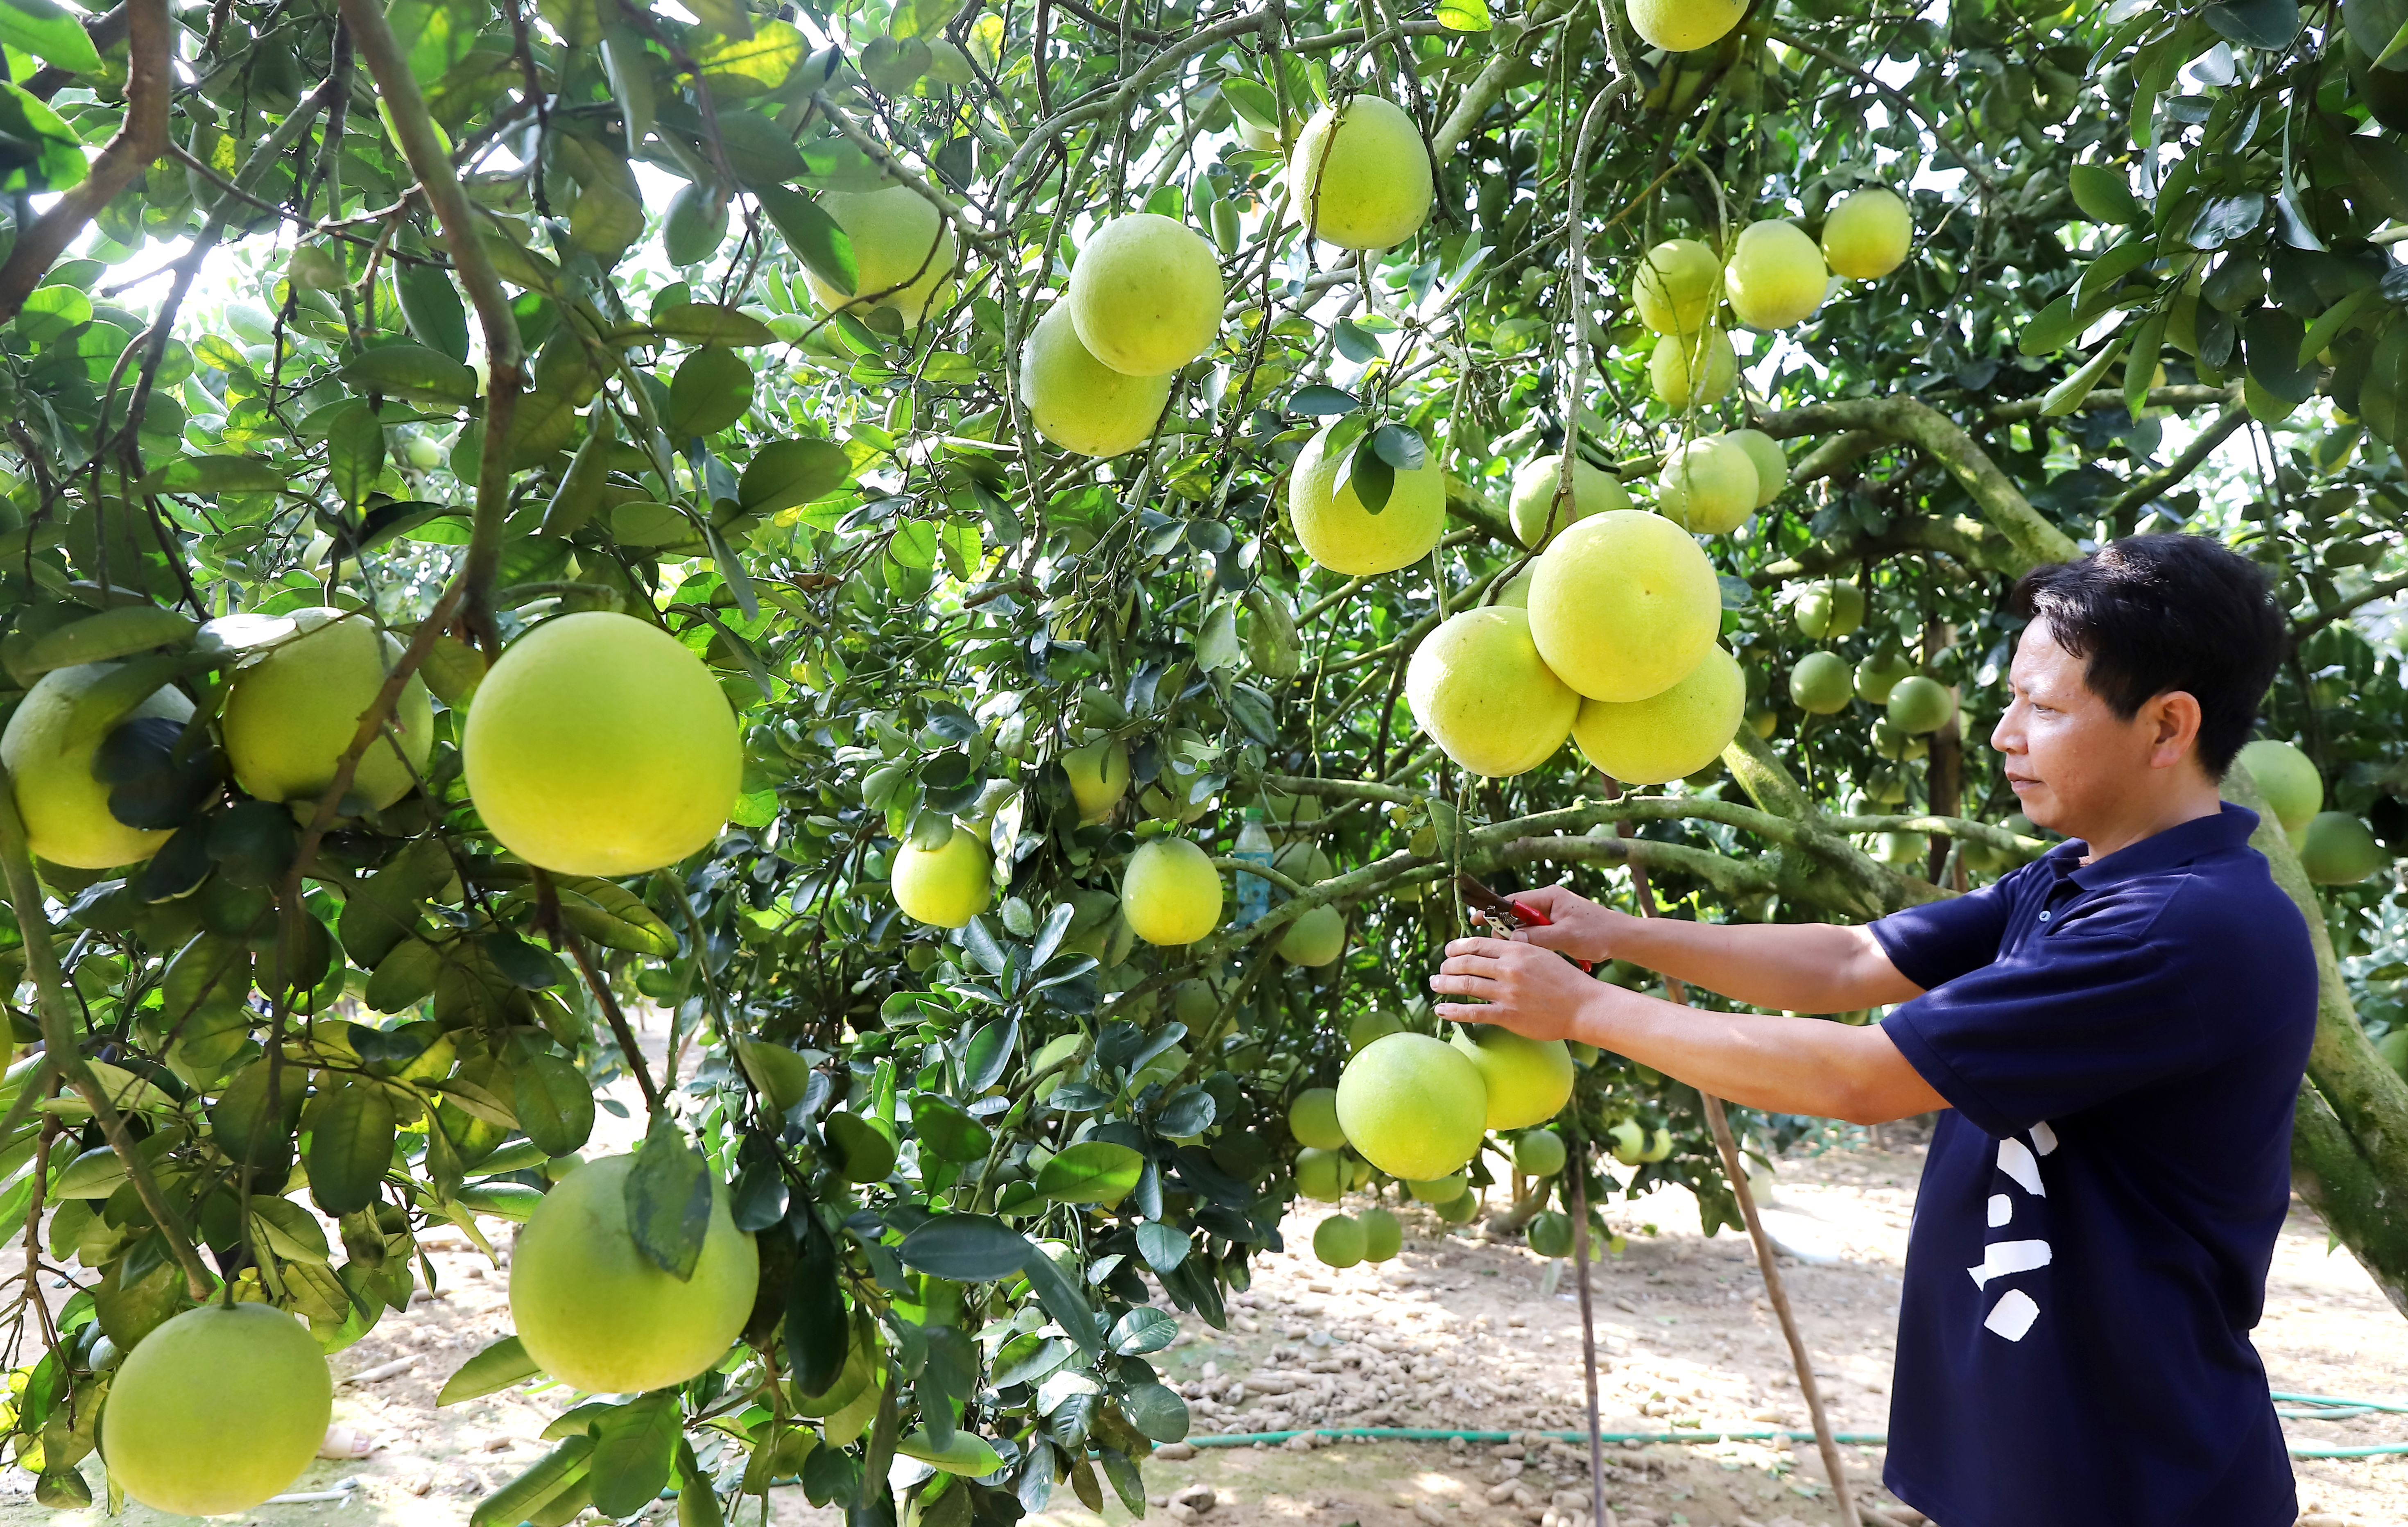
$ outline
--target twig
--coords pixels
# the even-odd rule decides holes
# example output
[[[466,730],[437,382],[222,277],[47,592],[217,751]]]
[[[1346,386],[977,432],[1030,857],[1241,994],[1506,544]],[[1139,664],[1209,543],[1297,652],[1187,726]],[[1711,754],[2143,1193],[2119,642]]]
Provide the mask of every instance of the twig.
[[[824,91],[814,91],[810,98],[813,105],[839,132],[886,174],[907,186],[937,209],[965,239],[983,248],[994,241],[966,212],[964,206],[901,162],[847,113],[831,101]]]
[[[2234,404],[2197,438],[2164,469],[2139,479],[2107,506],[2098,518],[2111,526],[2116,524],[2124,513],[2150,502],[2188,477],[2231,435],[2248,423],[2251,416],[2245,405]]]
[[[583,941],[571,930],[560,915],[556,889],[550,874],[539,869],[533,872],[538,897],[537,925],[572,956],[587,987],[603,1012],[620,1047],[624,1060],[635,1077],[650,1116],[657,1116],[663,1110],[662,1097],[644,1064],[639,1044]]]

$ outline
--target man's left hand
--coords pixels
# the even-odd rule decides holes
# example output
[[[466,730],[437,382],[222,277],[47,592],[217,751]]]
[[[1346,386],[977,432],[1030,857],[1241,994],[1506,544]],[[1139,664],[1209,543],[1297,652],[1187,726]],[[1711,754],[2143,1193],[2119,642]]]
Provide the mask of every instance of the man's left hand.
[[[1441,995],[1480,1000],[1475,1002],[1440,1002],[1434,1011],[1442,1020],[1498,1025],[1534,1040],[1575,1039],[1580,1011],[1601,988],[1599,983],[1577,970],[1562,956],[1531,944],[1485,936],[1451,941],[1440,972],[1430,980],[1431,990]]]

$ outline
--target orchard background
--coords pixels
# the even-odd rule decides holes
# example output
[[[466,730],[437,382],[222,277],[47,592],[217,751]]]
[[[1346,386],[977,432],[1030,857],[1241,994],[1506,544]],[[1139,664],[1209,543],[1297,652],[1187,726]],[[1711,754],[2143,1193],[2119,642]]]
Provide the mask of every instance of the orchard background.
[[[2294,639],[2260,729],[2310,759],[2332,818],[2303,860],[2272,816],[2258,840],[2315,930],[2324,1002],[2294,1149],[2300,1193],[2408,1312],[2408,929],[2392,862],[2408,845],[2408,727],[2397,627],[2408,403],[2408,3],[1756,4],[1718,42],[1678,54],[1648,47],[1618,2],[1181,6],[1011,0],[755,7],[743,0],[125,4],[97,16],[0,0],[3,669],[12,697],[77,664],[122,664],[71,710],[120,823],[168,837],[123,870],[36,863],[13,812],[0,814],[15,1043],[0,1133],[0,1225],[29,1259],[10,1303],[9,1456],[69,1506],[121,1358],[169,1317],[224,1294],[296,1312],[329,1352],[362,1338],[434,1271],[416,1238],[525,1217],[592,1133],[596,1089],[629,1068],[628,1009],[665,1014],[686,1082],[652,1104],[624,1212],[661,1266],[695,1268],[713,1177],[760,1257],[759,1295],[724,1360],[676,1388],[609,1397],[479,1520],[628,1513],[671,1483],[701,1522],[786,1475],[864,1522],[1006,1523],[1061,1491],[1142,1505],[1141,1461],[1190,1421],[1150,1361],[1182,1322],[1219,1326],[1298,1188],[1294,1097],[1335,1081],[1366,1014],[1432,1032],[1422,982],[1466,920],[1456,873],[1624,900],[1643,870],[1666,916],[1856,920],[1961,889],[2032,855],[1989,752],[2018,571],[2141,528],[2217,535],[2275,573]],[[1468,775],[1421,735],[1404,692],[1411,655],[1446,616],[1496,600],[1527,559],[1507,513],[1514,473],[1566,446],[1650,499],[1667,451],[1745,425],[1786,446],[1787,487],[1710,551],[1750,714],[1718,765],[1624,793],[1568,748],[1511,779]],[[502,853],[465,784],[458,739],[484,671],[527,628],[591,611],[640,614],[708,665],[742,728],[742,773],[724,831],[673,867],[616,878],[544,874]],[[1020,354],[1100,222],[1141,210],[1208,237],[1227,292],[1223,322],[1134,449],[1094,458],[1049,443],[1014,384]],[[1778,334],[1737,329],[1738,386],[1671,409],[1632,294],[1649,248],[1786,218],[1814,235],[1838,197],[1870,185],[1908,198],[1913,252]],[[425,682],[429,749],[387,800],[340,776],[294,807],[244,789],[221,756],[231,682],[323,606],[365,612],[394,636],[349,760]],[[1308,238],[1284,151],[1326,100],[1387,98],[1422,134],[1437,191],[1428,219],[1393,248],[1353,252]],[[1438,466],[1448,525],[1428,558],[1359,579],[1309,562],[1287,515],[1290,466],[1332,422],[1357,439],[1356,482]],[[1597,1141],[1650,1157],[1627,1191],[1683,1184],[1712,1228],[1739,1218],[1696,1093],[1605,1055],[1558,1120],[1592,1203],[1623,1188],[1587,1166]],[[1178,946],[1137,940],[1118,894],[1140,842],[1176,829],[1226,862],[1249,806],[1279,844],[1269,910]],[[1955,719],[1911,738],[1869,699],[1801,711],[1790,677],[1814,653],[1954,688]],[[981,915],[951,931],[900,915],[890,872],[960,828],[996,866]],[[1484,1155],[1469,1186],[1514,1226],[1563,1201]],[[928,243],[910,260],[839,213],[880,190]],[[694,740],[638,704],[619,742],[672,757]],[[538,1371],[510,1342],[456,1382],[495,1390]],[[1742,1137],[1775,1149],[1810,1121],[1738,1116]],[[77,1282],[54,1319],[36,1282]]]

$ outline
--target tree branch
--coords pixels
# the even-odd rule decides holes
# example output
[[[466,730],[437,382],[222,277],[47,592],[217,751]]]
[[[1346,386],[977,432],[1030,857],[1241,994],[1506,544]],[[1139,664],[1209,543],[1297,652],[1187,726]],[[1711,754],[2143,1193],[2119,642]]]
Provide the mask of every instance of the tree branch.
[[[1499,98],[1544,32],[1574,9],[1572,0],[1537,0],[1525,22],[1499,26],[1489,41],[1493,56],[1466,88],[1454,109],[1431,134],[1429,143],[1433,160],[1442,164],[1475,129],[1481,118]]]
[[[2318,630],[2367,605],[2408,590],[2408,574],[2377,583],[2334,606],[2323,609],[2295,624],[2290,634],[2291,645],[2296,646]]]
[[[1883,532],[1842,542],[1817,542],[1795,557],[1770,564],[1747,576],[1752,587],[1766,588],[1801,578],[1815,577],[1837,569],[1902,552],[1921,551],[1946,555],[1971,567],[1996,567],[2012,560],[2012,549],[2001,533],[1982,523],[1959,515],[1951,519],[1901,518]]]
[[[2110,525],[2118,523],[2123,514],[2151,501],[2190,476],[2231,435],[2249,422],[2251,416],[2244,405],[2233,404],[2164,469],[2140,479],[2108,505],[2100,517]]]

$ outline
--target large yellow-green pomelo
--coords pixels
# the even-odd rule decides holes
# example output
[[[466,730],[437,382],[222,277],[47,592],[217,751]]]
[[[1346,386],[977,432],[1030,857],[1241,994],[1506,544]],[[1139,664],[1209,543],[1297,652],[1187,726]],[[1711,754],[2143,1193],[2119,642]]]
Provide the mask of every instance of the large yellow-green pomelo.
[[[1140,212],[1113,218],[1097,228],[1080,251],[1064,298],[1082,345],[1101,364],[1132,376],[1157,376],[1176,370],[1211,348],[1220,324],[1225,288],[1211,245],[1183,223],[1158,214]]]
[[[1728,296],[1734,313],[1743,323],[1759,329],[1777,330],[1796,324],[1812,315],[1821,304],[1828,284],[1828,271],[1814,241],[1792,223],[1763,220],[1749,225],[1737,238],[1726,273]]]
[[[638,618],[608,612],[585,612],[547,620],[512,641],[476,692],[461,739],[465,778],[478,813],[506,849],[530,863],[563,873],[620,877],[671,865],[710,843],[724,823],[740,785],[742,756],[738,721],[702,659],[661,628]]]
[[[1837,655],[1825,650],[1808,653],[1790,672],[1789,684],[1791,699],[1801,709],[1813,714],[1833,714],[1846,708],[1851,699],[1852,673],[1846,662]]]
[[[1912,211],[1903,198],[1885,187],[1865,187],[1853,192],[1829,211],[1824,225],[1822,251],[1830,270],[1847,278],[1868,280],[1884,277],[1902,264],[1911,248],[1914,232]]]
[[[917,327],[929,307],[951,296],[956,251],[953,231],[938,209],[915,190],[899,184],[867,192],[825,192],[818,194],[819,206],[846,232],[854,251],[857,279],[850,291],[837,289],[805,265],[803,276],[815,299],[831,311],[842,308],[859,316],[881,308],[895,310],[907,326]]]
[[[627,1225],[624,1192],[634,1157],[624,1155],[594,1160],[551,1188],[518,1235],[509,1271],[509,1300],[515,1327],[529,1357],[552,1376],[586,1391],[636,1393],[681,1383],[719,1362],[740,1333],[754,1303],[760,1266],[752,1236],[735,1228],[724,1186],[713,1174],[708,1229],[692,1278],[682,1282],[659,1267],[635,1242]]]
[[[1366,1010],[1350,1021],[1346,1031],[1350,1054],[1390,1033],[1404,1031],[1404,1021],[1396,1015],[1376,1010]]]
[[[1567,529],[1537,560],[1528,610],[1532,637],[1549,669],[1586,698],[1622,702],[1644,699],[1679,682],[1703,658],[1719,630],[1721,591],[1709,559],[1688,534],[1664,516],[1632,509],[1594,515]]]
[[[1302,1145],[1326,1150],[1341,1150],[1348,1143],[1336,1115],[1336,1089],[1329,1088],[1312,1088],[1299,1092],[1292,1102],[1287,1116],[1291,1132]]]
[[[1105,738],[1062,754],[1061,761],[1084,823],[1097,823],[1109,816],[1125,794],[1130,781],[1130,760],[1126,743],[1119,739]]]
[[[169,832],[139,829],[117,821],[107,805],[110,788],[92,776],[93,755],[106,732],[74,735],[73,711],[83,693],[121,666],[111,662],[56,669],[39,679],[11,714],[0,738],[0,761],[11,777],[14,799],[34,854],[53,863],[75,869],[101,870],[147,859],[169,837]],[[193,703],[178,689],[162,686],[117,724],[153,716],[181,723],[193,715]]]
[[[1725,439],[1742,447],[1749,455],[1758,473],[1758,488],[1755,508],[1769,506],[1787,485],[1788,466],[1784,449],[1773,438],[1760,430],[1743,428],[1726,433]]]
[[[1813,640],[1839,640],[1852,633],[1861,626],[1865,612],[1865,596],[1860,586],[1838,579],[1811,583],[1801,592],[1793,609],[1793,620],[1799,632]]]
[[[1746,13],[1748,0],[1630,0],[1628,14],[1632,26],[1649,45],[1674,52],[1694,50],[1721,40]]]
[[[293,1316],[260,1304],[210,1304],[178,1314],[143,1337],[116,1371],[100,1420],[100,1443],[109,1475],[134,1499],[156,1510],[185,1516],[210,1516],[247,1511],[288,1488],[322,1445],[331,1413],[332,1379],[319,1344]]]
[[[303,633],[275,647],[235,676],[222,719],[225,750],[238,784],[252,796],[270,801],[315,800],[333,780],[340,757],[353,741],[360,717],[370,707],[404,647],[365,617],[323,607],[293,612]],[[391,727],[359,759],[350,790],[380,811],[409,792],[425,765],[433,741],[432,705],[423,678],[412,673],[393,709]]]
[[[2327,885],[2354,884],[2390,865],[2391,857],[2361,819],[2346,812],[2329,811],[2316,814],[2308,824],[2299,849],[2302,868],[2312,883]]]
[[[2240,750],[2236,760],[2247,772],[2286,831],[2302,831],[2322,807],[2324,794],[2320,773],[2305,754],[2290,743],[2263,738],[2247,743]]]
[[[1913,737],[1937,730],[1955,714],[1956,701],[1953,693],[1940,682],[1926,675],[1915,674],[1898,681],[1885,701],[1888,721],[1901,731]]]
[[[1202,848],[1186,838],[1165,838],[1141,844],[1131,857],[1123,876],[1121,911],[1135,934],[1155,945],[1182,945],[1206,936],[1218,923],[1224,902],[1220,873]]]
[[[1663,515],[1695,534],[1723,534],[1737,529],[1756,509],[1761,476],[1746,448],[1718,434],[1686,441],[1668,452],[1657,483],[1657,505]]]
[[[1307,122],[1290,155],[1287,170],[1290,200],[1315,237],[1339,247],[1360,250],[1383,249],[1403,242],[1424,224],[1432,202],[1434,186],[1427,148],[1411,116],[1394,102],[1376,96],[1357,95],[1345,104],[1341,120],[1337,108],[1325,106]]]
[[[1129,376],[1099,363],[1080,340],[1067,305],[1057,302],[1041,317],[1024,344],[1020,373],[1021,395],[1032,425],[1047,440],[1077,454],[1098,457],[1115,455],[1139,446],[1151,436],[1166,405],[1174,377],[1171,373],[1147,377]]]
[[[1289,511],[1299,542],[1315,563],[1350,577],[1376,575],[1412,565],[1428,555],[1443,533],[1445,510],[1444,478],[1435,453],[1426,453],[1422,468],[1396,473],[1388,500],[1377,515],[1366,510],[1351,481],[1340,489],[1336,479],[1354,447],[1329,454],[1327,445],[1334,424],[1315,435],[1299,453],[1290,477]]]
[[[1530,587],[1534,575],[1532,567],[1525,566],[1498,592],[1495,602],[1501,605],[1527,610]]]
[[[1364,1258],[1367,1238],[1362,1225],[1352,1217],[1342,1215],[1330,1215],[1316,1227],[1312,1239],[1313,1250],[1318,1260],[1333,1268],[1343,1269],[1357,1265]]]
[[[1486,1100],[1485,1121],[1489,1130],[1518,1130],[1553,1118],[1570,1098],[1574,1067],[1563,1040],[1537,1041],[1503,1029],[1490,1027],[1477,1035],[1458,1027],[1449,1044],[1472,1062],[1483,1082]]]
[[[1899,683],[1914,673],[1914,665],[1897,648],[1885,648],[1869,656],[1856,667],[1854,677],[1856,697],[1875,704],[1885,704]]]
[[[894,855],[892,884],[896,905],[908,915],[924,924],[949,929],[963,927],[989,905],[992,894],[992,855],[984,839],[958,824],[944,844],[930,850],[907,842]]]
[[[1407,672],[1406,693],[1417,723],[1454,760],[1475,774],[1500,778],[1526,771],[1553,755],[1570,732],[1581,698],[1548,668],[1532,638],[1526,611],[1498,604],[1461,612],[1442,623],[1413,653]]]
[[[1727,394],[1738,377],[1736,353],[1727,336],[1721,328],[1710,326],[1682,334],[1670,334],[1659,339],[1647,362],[1651,389],[1669,408],[1676,411],[1713,405]]]
[[[1696,239],[1679,238],[1659,242],[1647,252],[1632,283],[1633,305],[1643,325],[1658,335],[1693,335],[1702,329],[1722,295],[1723,267],[1712,248]]]
[[[1512,481],[1509,518],[1515,536],[1526,549],[1539,550],[1552,536],[1575,521],[1598,512],[1631,507],[1630,497],[1616,476],[1575,458],[1572,491],[1557,499],[1562,488],[1561,454],[1552,454],[1534,458],[1516,470]]]
[[[1736,734],[1745,712],[1745,678],[1735,658],[1717,643],[1686,677],[1654,697],[1627,703],[1584,700],[1572,729],[1583,753],[1605,774],[1627,785],[1653,785],[1684,777],[1713,764]]]
[[[1308,910],[1287,927],[1276,946],[1276,954],[1291,964],[1309,967],[1327,966],[1343,953],[1347,931],[1344,916],[1334,906],[1323,905]]]
[[[1338,1086],[1338,1117],[1354,1149],[1389,1176],[1419,1181],[1438,1179],[1463,1167],[1478,1149],[1485,1134],[1488,1103],[1480,1071],[1469,1059],[1440,1039],[1407,1032],[1388,1035],[1359,1050],[1350,1060]]]

